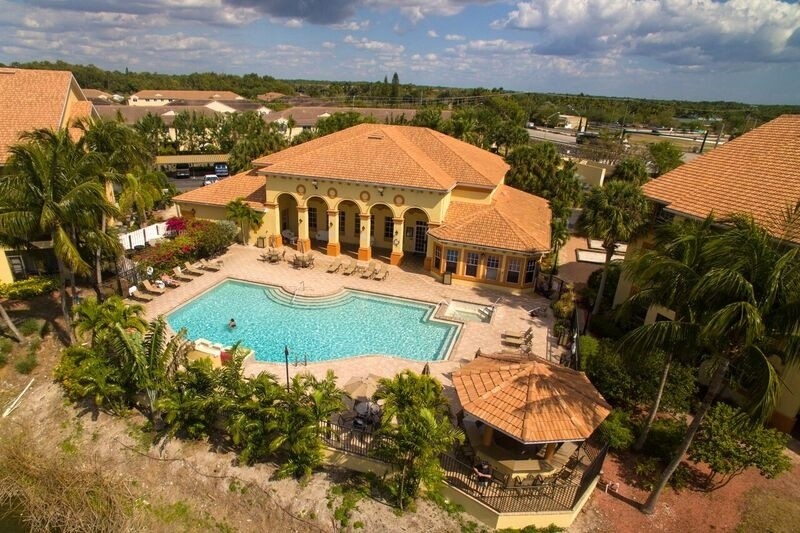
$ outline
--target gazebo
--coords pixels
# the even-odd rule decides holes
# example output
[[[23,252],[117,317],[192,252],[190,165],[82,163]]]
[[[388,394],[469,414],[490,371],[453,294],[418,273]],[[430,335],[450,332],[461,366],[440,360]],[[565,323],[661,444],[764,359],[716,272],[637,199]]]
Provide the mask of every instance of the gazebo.
[[[470,444],[465,451],[487,461],[508,480],[515,474],[548,476],[567,466],[569,461],[610,412],[611,408],[583,373],[537,358],[525,359],[509,354],[480,355],[453,374],[453,382],[462,410],[459,414]]]

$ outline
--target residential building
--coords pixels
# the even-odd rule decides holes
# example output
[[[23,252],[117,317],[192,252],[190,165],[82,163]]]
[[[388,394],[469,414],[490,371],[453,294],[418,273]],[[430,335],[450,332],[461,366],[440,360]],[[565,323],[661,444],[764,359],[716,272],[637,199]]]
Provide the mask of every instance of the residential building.
[[[647,197],[656,205],[658,222],[673,218],[702,219],[712,213],[717,219],[738,213],[748,214],[778,237],[780,221],[785,210],[800,201],[800,180],[797,173],[800,168],[800,115],[783,115],[644,185],[643,189]],[[785,368],[776,360],[775,365],[781,376],[783,383],[781,395],[771,422],[782,431],[790,431],[794,425],[800,408],[800,368]],[[631,282],[623,277],[618,285],[615,300],[616,306],[628,297],[632,289]],[[654,308],[649,311],[645,321],[652,322],[660,315],[672,319],[672,311]],[[630,246],[629,251],[646,245],[646,238]],[[794,243],[800,245],[800,234],[788,237]]]
[[[68,129],[75,138],[79,137],[81,131],[73,126],[76,119],[97,116],[93,106],[86,98],[71,72],[6,68],[0,68],[0,119],[0,167],[4,166],[9,156],[9,148],[19,142],[22,133],[42,128],[55,129]],[[32,273],[52,270],[48,252],[38,250],[18,251],[0,250],[0,282],[9,282]]]
[[[189,100],[206,102],[217,101],[228,101],[245,100],[245,98],[231,91],[207,91],[185,90],[142,90],[130,96],[127,103],[132,106],[163,106],[177,100]]]
[[[410,256],[418,257],[424,269],[445,281],[486,284],[515,291],[532,288],[538,272],[539,259],[550,250],[550,210],[547,201],[503,184],[508,166],[501,157],[428,128],[379,124],[363,124],[254,160],[254,170],[175,197],[182,213],[208,219],[226,219],[225,205],[241,196],[264,215],[259,231],[251,231],[251,243],[257,243],[259,236],[276,247],[288,242],[307,252],[315,244],[334,257],[347,248],[363,262],[379,255],[398,265]]]

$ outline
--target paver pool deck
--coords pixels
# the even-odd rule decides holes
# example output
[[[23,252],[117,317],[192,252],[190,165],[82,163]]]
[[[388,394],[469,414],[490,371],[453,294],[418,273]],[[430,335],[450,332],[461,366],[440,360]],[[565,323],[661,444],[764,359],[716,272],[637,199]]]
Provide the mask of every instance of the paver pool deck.
[[[235,279],[279,286],[307,297],[331,294],[346,288],[412,299],[436,304],[444,300],[459,300],[484,305],[495,305],[495,312],[490,323],[465,322],[448,359],[429,362],[431,374],[449,388],[451,373],[473,359],[478,348],[483,353],[493,353],[512,349],[500,343],[503,331],[523,331],[533,327],[532,353],[555,362],[559,360],[562,350],[549,335],[553,324],[552,312],[548,312],[546,317],[531,318],[525,310],[548,304],[548,300],[529,291],[523,297],[481,286],[446,285],[413,267],[388,266],[389,276],[385,281],[380,281],[326,271],[335,258],[314,252],[316,266],[312,269],[296,269],[286,262],[271,264],[258,260],[264,250],[248,246],[234,245],[220,258],[225,266],[217,272],[210,271],[155,298],[145,305],[147,319],[164,315],[226,279]],[[289,374],[308,372],[320,378],[330,369],[337,375],[337,383],[341,385],[353,377],[369,374],[390,377],[405,369],[421,372],[425,362],[396,357],[363,355],[334,361],[294,365],[294,361],[290,359]],[[281,378],[285,372],[285,363],[248,362],[244,369],[245,376],[253,376],[265,371]],[[290,258],[297,252],[286,247],[286,257]]]

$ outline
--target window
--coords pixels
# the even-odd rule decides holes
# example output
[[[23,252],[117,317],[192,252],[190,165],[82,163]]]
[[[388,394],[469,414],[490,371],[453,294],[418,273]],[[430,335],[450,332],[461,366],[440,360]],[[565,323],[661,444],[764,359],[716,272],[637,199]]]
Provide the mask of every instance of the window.
[[[492,281],[496,281],[498,277],[498,273],[500,262],[499,256],[493,256],[491,255],[487,257],[486,264],[487,264],[486,275],[486,279]]]
[[[384,217],[384,240],[392,241],[394,230],[394,222],[392,216]]]
[[[313,207],[308,207],[308,223],[310,230],[315,231],[317,230],[317,209]]]
[[[536,265],[537,261],[533,259],[529,259],[526,265],[524,281],[525,284],[533,283],[535,275],[536,269]]]
[[[355,235],[360,235],[361,231],[360,213],[355,213],[354,216],[355,231]]]
[[[465,272],[467,276],[476,277],[477,275],[477,269],[479,258],[478,253],[472,252],[468,252],[466,262],[466,270]]]
[[[435,249],[434,256],[434,266],[435,270],[439,271],[441,268],[441,248],[437,246]]]
[[[518,284],[520,277],[520,268],[521,264],[519,259],[509,259],[508,264],[508,268],[506,274],[506,282],[509,283]]]
[[[346,214],[344,211],[340,211],[339,214],[339,231],[340,235],[341,235],[345,234],[346,222]]]
[[[370,237],[374,237],[375,232],[374,227],[375,229],[375,215],[371,213],[370,218]]]
[[[446,251],[446,272],[455,273],[457,269],[459,252],[456,250],[450,249]]]

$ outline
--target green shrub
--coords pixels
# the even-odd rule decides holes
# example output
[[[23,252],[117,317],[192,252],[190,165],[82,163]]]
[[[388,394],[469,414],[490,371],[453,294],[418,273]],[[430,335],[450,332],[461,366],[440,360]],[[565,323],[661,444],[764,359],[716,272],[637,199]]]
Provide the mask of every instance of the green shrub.
[[[15,369],[21,374],[30,374],[38,364],[35,354],[30,353],[15,363]]]
[[[21,333],[25,336],[37,335],[41,333],[43,321],[37,320],[38,319],[29,318],[24,321],[20,324],[18,328]]]
[[[583,335],[578,338],[579,352],[581,359],[580,363],[581,369],[585,371],[586,367],[586,361],[589,360],[596,355],[599,349],[599,341],[593,337],[587,335]]]
[[[601,305],[601,311],[603,311],[611,309],[621,273],[621,262],[613,262],[609,264],[608,274]],[[587,281],[587,286],[582,295],[585,300],[593,304],[600,284],[603,268],[600,268],[591,273]]]
[[[233,242],[238,233],[238,229],[235,223],[227,220],[218,221],[204,228],[198,243],[198,256],[202,258],[206,258],[218,255],[228,248]]]
[[[571,318],[575,308],[575,296],[571,286],[567,286],[567,288],[556,302],[552,303],[551,306],[555,317],[561,319],[569,319]]]
[[[635,439],[633,429],[633,425],[627,412],[615,409],[611,413],[599,427],[600,434],[612,449],[623,451],[629,449],[632,445]]]
[[[654,421],[648,434],[643,450],[646,455],[666,462],[670,461],[681,444],[687,428],[685,420],[679,419],[664,418]]]
[[[0,283],[0,297],[15,300],[26,299],[50,293],[58,288],[58,281],[53,277],[33,276],[23,280],[17,281],[10,283]]]
[[[1,367],[5,366],[8,362],[8,355],[4,353],[0,353],[0,367]]]
[[[608,401],[614,405],[624,406],[636,403],[633,394],[635,387],[634,378],[627,371],[621,357],[612,341],[603,340],[599,342],[597,352],[590,357],[583,357],[583,363],[587,377],[603,396]]]
[[[625,333],[617,322],[612,316],[605,314],[599,314],[591,317],[589,328],[594,335],[599,338],[604,338],[616,340],[620,338]]]
[[[634,471],[638,479],[638,485],[643,489],[647,491],[651,491],[655,488],[661,469],[661,463],[656,457],[640,457],[637,461],[634,467]]]
[[[10,354],[13,348],[14,344],[10,339],[6,338],[0,338],[0,354],[5,355]]]

